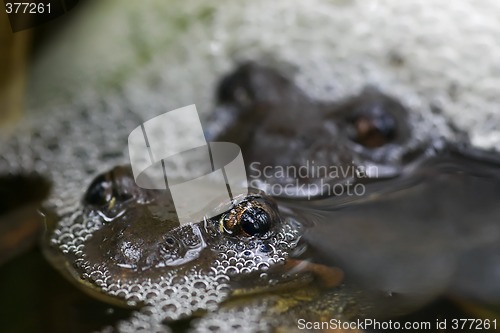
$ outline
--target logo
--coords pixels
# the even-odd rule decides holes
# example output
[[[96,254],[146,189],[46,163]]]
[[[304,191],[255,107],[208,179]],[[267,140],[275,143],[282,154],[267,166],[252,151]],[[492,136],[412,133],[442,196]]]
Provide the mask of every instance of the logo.
[[[206,142],[199,116],[195,105],[189,105],[157,116],[145,122],[133,130],[128,137],[129,155],[135,181],[138,186],[147,189],[170,190],[180,225],[213,217],[231,208],[236,198],[247,195],[248,191],[247,176],[240,147],[234,143],[224,142]],[[168,129],[172,128],[183,129],[183,137],[179,140],[169,140]],[[189,166],[189,172],[179,172],[179,165],[181,169]]]

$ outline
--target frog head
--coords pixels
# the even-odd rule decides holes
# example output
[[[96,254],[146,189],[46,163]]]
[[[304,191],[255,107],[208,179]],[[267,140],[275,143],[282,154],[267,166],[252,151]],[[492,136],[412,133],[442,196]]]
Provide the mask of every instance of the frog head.
[[[285,266],[286,257],[297,247],[300,237],[300,223],[294,218],[279,210],[273,199],[261,193],[254,193],[234,198],[231,208],[221,212],[214,217],[181,225],[176,215],[169,190],[149,190],[137,187],[129,166],[118,166],[98,176],[91,182],[78,207],[72,212],[59,218],[57,223],[48,222],[46,253],[50,260],[68,277],[85,291],[109,303],[131,307],[147,307],[156,311],[158,321],[179,319],[197,312],[216,308],[221,302],[243,290],[250,292],[271,286],[270,280],[290,280],[293,274]]]

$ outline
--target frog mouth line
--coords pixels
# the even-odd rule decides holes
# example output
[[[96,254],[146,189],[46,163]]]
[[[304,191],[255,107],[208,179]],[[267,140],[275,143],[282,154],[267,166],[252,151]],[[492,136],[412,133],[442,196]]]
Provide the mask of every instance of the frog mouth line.
[[[287,258],[282,266],[275,267],[266,273],[270,279],[261,285],[259,285],[252,279],[253,286],[244,287],[244,281],[236,281],[234,284],[234,290],[231,295],[237,297],[245,297],[272,292],[273,293],[278,293],[305,286],[315,281],[320,285],[322,289],[328,289],[336,287],[340,285],[344,278],[344,273],[341,269],[320,264],[314,263],[306,259],[295,259]],[[250,280],[251,278],[245,276],[245,280]]]

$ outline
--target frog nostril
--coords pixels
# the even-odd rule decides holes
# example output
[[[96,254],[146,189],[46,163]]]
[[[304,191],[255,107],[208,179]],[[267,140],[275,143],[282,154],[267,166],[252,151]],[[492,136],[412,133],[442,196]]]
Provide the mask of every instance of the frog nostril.
[[[167,237],[164,239],[166,244],[170,246],[171,246],[175,245],[175,240],[171,237]]]

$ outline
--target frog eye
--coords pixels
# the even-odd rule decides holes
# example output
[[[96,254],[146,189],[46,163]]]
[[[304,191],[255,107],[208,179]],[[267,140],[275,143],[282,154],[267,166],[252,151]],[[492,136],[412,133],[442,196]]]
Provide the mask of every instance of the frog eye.
[[[255,236],[258,237],[262,237],[266,235],[271,231],[273,224],[277,221],[278,217],[276,210],[272,205],[265,202],[260,198],[258,199],[254,199],[246,200],[242,202],[225,214],[223,214],[220,220],[220,230],[227,235],[249,237]]]
[[[339,113],[345,120],[344,126],[347,128],[347,137],[352,141],[362,146],[370,149],[381,147],[389,143],[402,142],[410,133],[407,125],[408,119],[408,111],[400,101],[379,91],[375,88],[371,87],[367,87],[358,95],[351,98],[342,104],[341,103]]]
[[[242,231],[251,236],[261,236],[265,234],[270,230],[271,226],[271,218],[267,212],[263,209],[259,208],[249,209],[245,210],[241,216],[239,221]]]
[[[94,206],[102,206],[106,205],[110,206],[118,202],[123,202],[133,197],[134,197],[134,192],[137,188],[132,177],[127,169],[123,167],[115,167],[110,171],[96,177],[89,186],[84,196],[83,201],[86,204]]]
[[[352,121],[355,131],[354,141],[368,148],[376,148],[394,140],[396,136],[396,121],[391,115],[382,113],[371,116],[360,116],[353,119]]]
[[[84,196],[84,202],[87,204],[97,206],[102,206],[106,204],[111,201],[112,197],[112,181],[107,174],[102,174],[95,178],[90,185],[87,190]]]

